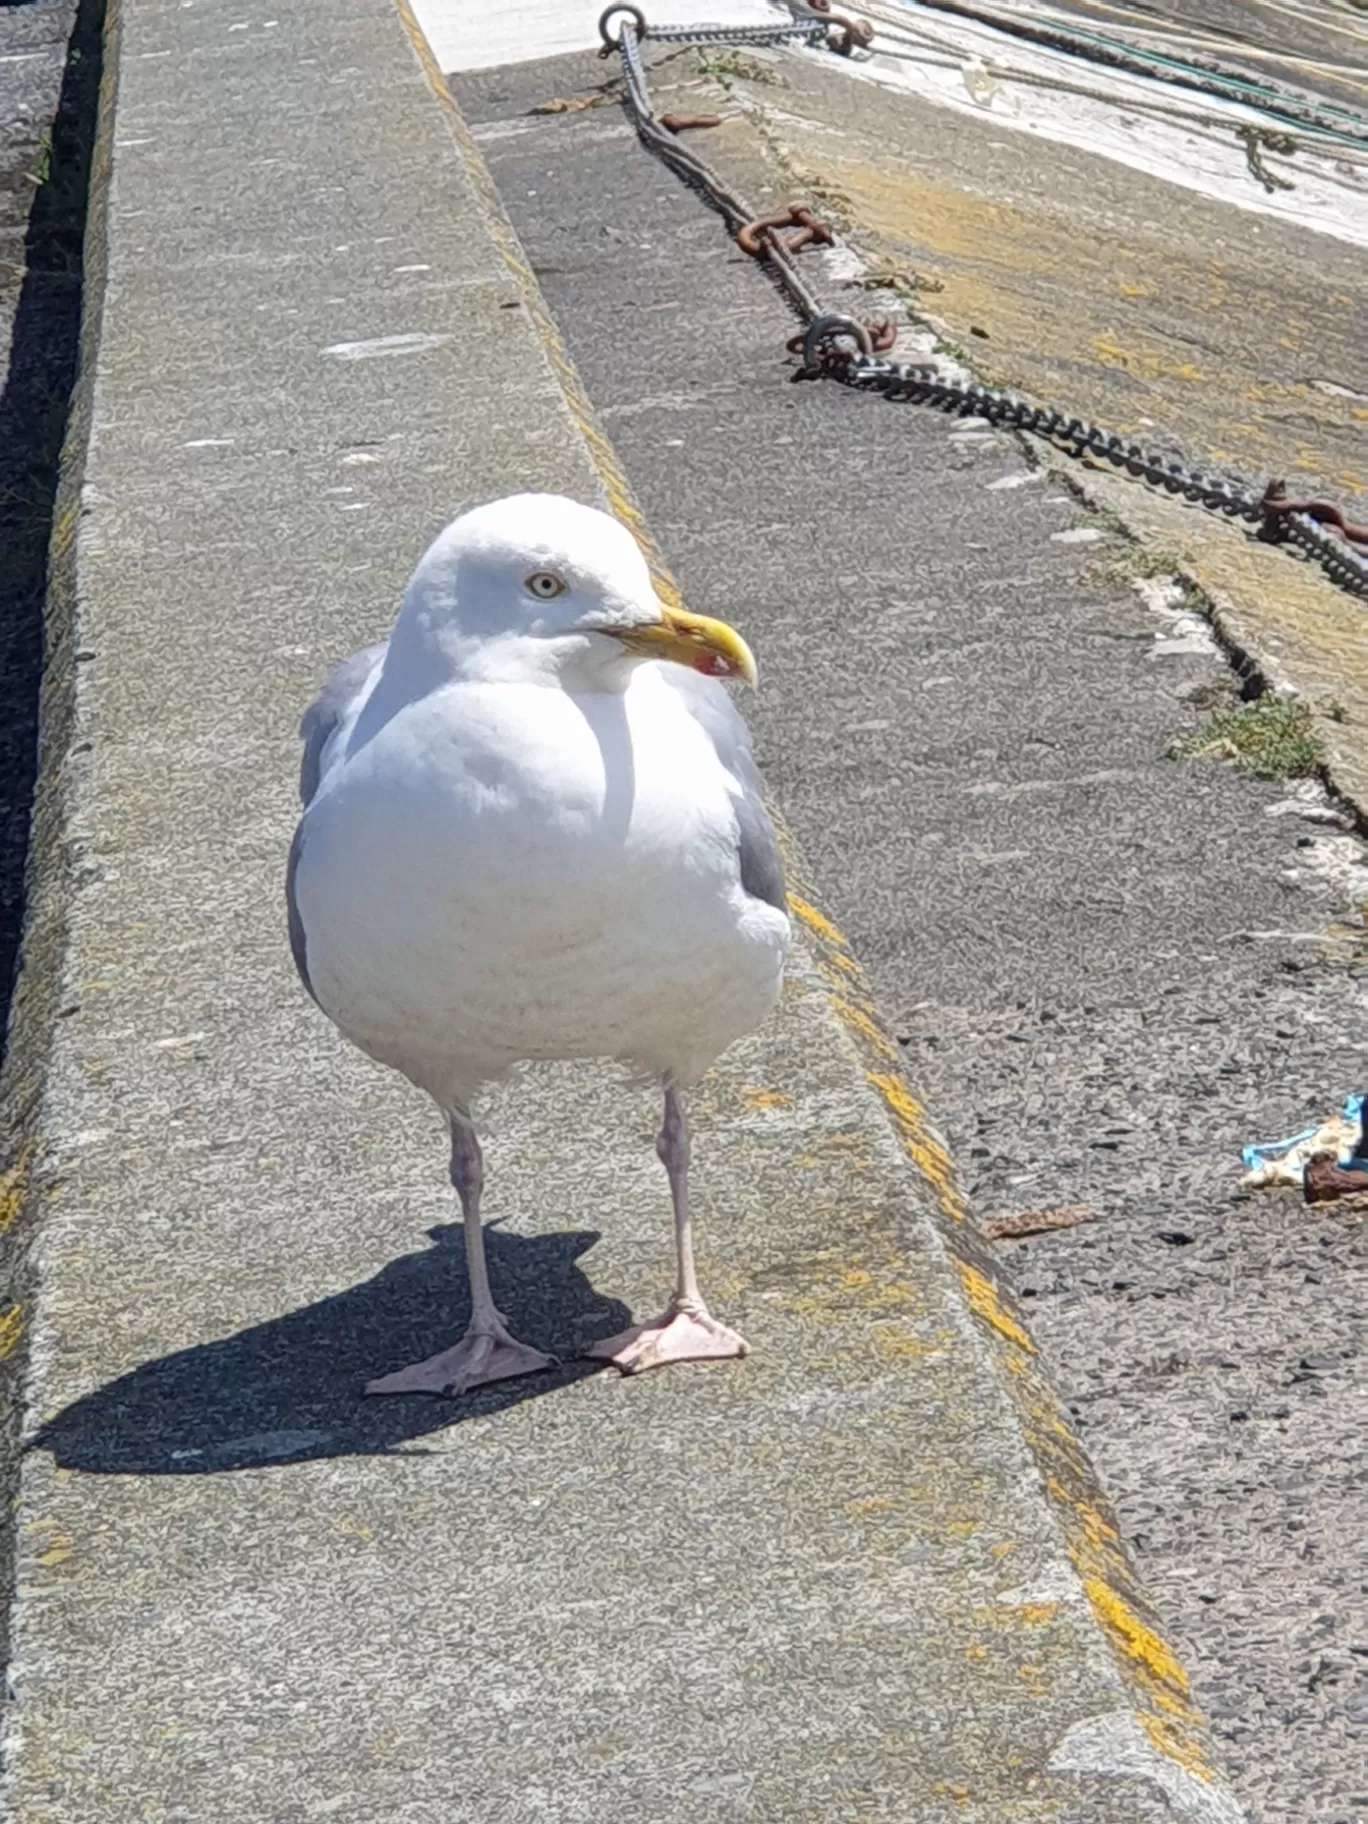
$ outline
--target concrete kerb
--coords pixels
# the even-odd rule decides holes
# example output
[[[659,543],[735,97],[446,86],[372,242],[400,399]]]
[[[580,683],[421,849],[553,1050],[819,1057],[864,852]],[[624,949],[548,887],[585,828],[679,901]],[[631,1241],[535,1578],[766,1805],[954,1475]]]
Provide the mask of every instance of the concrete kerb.
[[[1138,1587],[1090,1468],[1042,1374],[1028,1331],[968,1223],[949,1158],[899,1071],[897,1048],[883,1031],[859,969],[839,932],[801,896],[801,863],[793,908],[804,933],[794,995],[808,1000],[818,984],[826,1007],[825,1070],[858,1099],[865,1142],[879,1158],[895,1140],[909,1164],[903,1189],[911,1217],[933,1220],[960,1289],[960,1331],[994,1359],[990,1384],[1009,1406],[1041,1481],[1093,1622],[1128,1693],[1132,1713],[1110,1709],[1080,1718],[1054,1754],[1053,1769],[1159,1784],[1181,1814],[1212,1822],[1239,1817],[1215,1770],[1181,1670]],[[72,807],[94,789],[81,738],[85,716],[76,661],[84,583],[77,539],[99,368],[121,11],[111,4],[87,255],[87,306],[80,382],[64,465],[53,552],[53,580],[32,897],[5,1109],[37,1139],[41,1180],[48,1149],[70,1153],[69,1138],[45,1131],[43,1076],[59,1011],[68,952],[72,870],[81,858]],[[51,1680],[80,1659],[68,1633],[59,1652],[54,1630],[69,1629],[68,1604],[103,1600],[98,1587],[65,1584],[67,1558],[104,1563],[120,1526],[130,1525],[112,1483],[104,1532],[91,1548],[89,1505],[69,1469],[54,1477],[30,1471],[19,1520],[39,1532],[23,1554],[19,1603],[24,1615],[20,1700],[7,1725],[8,1773],[18,1815],[26,1820],[113,1817],[132,1795],[110,1789],[109,1810],[68,1810],[53,1723]],[[488,231],[525,305],[610,504],[645,540],[645,529],[607,441],[596,423],[483,167],[402,0],[395,0],[433,92],[442,103]],[[42,1187],[22,1172],[10,1182],[5,1209],[18,1231],[29,1228]],[[82,1765],[114,1720],[84,1718],[71,1752]],[[1117,1811],[1094,1788],[1086,1812],[1048,1813],[1070,1818],[1149,1817],[1150,1809]],[[10,1360],[18,1361],[22,1319],[15,1317],[0,1334]],[[374,1808],[353,1794],[349,1817],[395,1816]],[[65,1312],[67,1354],[79,1315]],[[425,1796],[414,1800],[413,1819],[430,1816]],[[1091,1664],[1092,1644],[1081,1639],[1076,1650]],[[943,1803],[958,1806],[962,1795],[950,1788]],[[23,1703],[37,1692],[36,1716]],[[671,586],[657,556],[661,586]]]
[[[106,216],[118,75],[119,0],[107,0],[102,20],[103,63],[89,177],[83,260],[83,304],[78,371],[61,458],[50,551],[39,728],[40,750],[25,881],[25,925],[0,1081],[0,1137],[8,1157],[0,1173],[0,1260],[9,1301],[0,1315],[0,1477],[8,1497],[17,1474],[33,1287],[27,1254],[38,1207],[32,1172],[41,1150],[41,1108],[46,1066],[60,1010],[72,862],[69,767],[78,707],[76,537],[85,459],[93,419],[96,366],[107,264]],[[0,1533],[0,1667],[8,1661],[15,1550],[15,1505],[7,1498]]]

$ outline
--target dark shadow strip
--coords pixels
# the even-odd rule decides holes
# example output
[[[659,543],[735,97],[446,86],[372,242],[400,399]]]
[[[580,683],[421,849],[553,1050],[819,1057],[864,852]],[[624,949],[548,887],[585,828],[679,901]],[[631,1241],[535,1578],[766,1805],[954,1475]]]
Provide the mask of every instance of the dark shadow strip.
[[[64,77],[46,148],[36,148],[34,194],[24,242],[24,271],[0,410],[0,788],[0,1028],[8,1041],[0,1059],[0,1485],[0,1664],[8,1665],[15,1554],[13,1528],[31,1292],[28,1249],[35,1200],[29,1178],[44,1072],[57,1019],[67,911],[65,775],[73,713],[76,609],[75,532],[90,418],[104,268],[103,213],[113,109],[115,13],[109,0],[80,0],[68,44]]]

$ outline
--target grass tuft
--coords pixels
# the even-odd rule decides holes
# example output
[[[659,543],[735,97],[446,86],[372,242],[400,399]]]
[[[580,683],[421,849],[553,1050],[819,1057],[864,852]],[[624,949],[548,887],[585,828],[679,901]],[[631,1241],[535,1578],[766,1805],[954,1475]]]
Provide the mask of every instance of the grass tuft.
[[[1320,771],[1325,755],[1313,727],[1311,709],[1302,701],[1266,695],[1248,704],[1216,713],[1203,731],[1178,739],[1170,749],[1172,756],[1191,759],[1213,757],[1228,759],[1244,771],[1258,778],[1273,779],[1313,776]]]
[[[39,139],[34,171],[30,174],[30,180],[35,186],[40,188],[49,183],[52,173],[52,157],[53,149],[51,130],[44,130]]]
[[[1176,575],[1181,570],[1181,560],[1171,551],[1161,548],[1152,548],[1137,543],[1113,560],[1113,571],[1120,580],[1149,580]]]
[[[733,81],[746,81],[760,85],[779,85],[780,77],[766,65],[735,51],[726,50],[719,52],[699,51],[696,65],[699,75],[717,80],[726,88]]]

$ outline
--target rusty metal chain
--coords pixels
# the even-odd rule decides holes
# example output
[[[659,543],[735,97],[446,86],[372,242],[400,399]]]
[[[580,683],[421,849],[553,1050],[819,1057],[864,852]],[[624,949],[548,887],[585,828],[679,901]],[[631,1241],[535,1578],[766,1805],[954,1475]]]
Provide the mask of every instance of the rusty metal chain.
[[[1258,525],[1264,542],[1294,544],[1319,563],[1331,579],[1352,592],[1368,594],[1368,529],[1349,526],[1333,503],[1288,500],[1284,481],[1272,481],[1262,494],[1230,476],[1205,474],[1183,463],[1167,459],[1094,424],[1046,407],[1034,406],[1000,390],[929,376],[923,368],[880,359],[861,347],[850,326],[852,320],[827,318],[812,326],[821,332],[804,358],[858,388],[880,392],[887,398],[924,404],[957,415],[979,415],[992,424],[1036,435],[1073,457],[1100,459],[1139,479],[1214,512]],[[841,341],[855,342],[855,348],[841,349]]]
[[[771,25],[735,26],[706,23],[695,25],[648,25],[640,8],[626,0],[610,5],[600,16],[598,27],[604,47],[603,56],[620,47],[623,27],[631,27],[638,41],[648,36],[657,41],[691,45],[726,44],[776,44],[795,39],[809,40],[825,36],[827,23],[814,17]]]
[[[808,322],[821,313],[820,304],[794,265],[789,247],[738,191],[723,182],[704,161],[683,145],[655,112],[651,102],[640,46],[646,35],[663,42],[694,44],[777,44],[789,39],[812,43],[826,36],[830,24],[817,18],[771,27],[649,27],[636,6],[611,5],[598,21],[606,56],[616,49],[620,57],[625,89],[639,135],[648,147],[719,210],[735,237],[753,230],[756,244],[745,249],[764,258],[766,266],[802,322]]]
[[[810,242],[831,242],[832,230],[800,203],[763,217],[701,158],[681,144],[652,106],[640,44],[645,39],[687,45],[813,43],[825,40],[836,22],[849,38],[849,17],[831,18],[829,0],[813,0],[791,24],[749,27],[649,25],[636,5],[611,5],[598,21],[604,56],[619,53],[627,97],[641,140],[719,211],[742,249],[761,261],[805,326],[788,346],[802,356],[804,376],[828,375],[856,388],[962,416],[980,416],[993,425],[1032,434],[1073,457],[1101,460],[1170,494],[1256,526],[1265,542],[1293,544],[1320,565],[1329,578],[1351,592],[1368,595],[1368,528],[1351,527],[1331,502],[1289,500],[1283,481],[1271,481],[1261,495],[1243,479],[1200,471],[1064,412],[1020,400],[1002,390],[942,376],[934,367],[884,359],[897,331],[889,318],[868,323],[845,313],[826,311],[795,266],[795,255]],[[789,241],[780,237],[783,228],[798,230]]]

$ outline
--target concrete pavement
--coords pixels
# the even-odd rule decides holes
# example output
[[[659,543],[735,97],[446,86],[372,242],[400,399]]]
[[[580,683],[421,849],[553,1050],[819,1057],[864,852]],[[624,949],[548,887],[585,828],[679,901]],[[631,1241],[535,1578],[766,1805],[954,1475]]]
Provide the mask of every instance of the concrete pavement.
[[[332,658],[383,632],[414,554],[464,500],[533,484],[634,507],[481,167],[406,19],[383,0],[283,4],[241,19],[164,0],[128,0],[113,11],[91,238],[85,363],[58,517],[33,898],[9,1089],[40,1088],[27,1167],[12,1187],[35,1237],[6,1769],[8,1810],[25,1824],[140,1819],[363,1820],[880,1817],[1105,1824],[1240,1816],[1211,1761],[1203,1725],[1016,1309],[972,1238],[949,1159],[904,1080],[845,939],[806,898],[796,907],[805,935],[781,1016],[716,1071],[695,1101],[709,1281],[757,1349],[741,1368],[620,1381],[578,1368],[462,1403],[359,1401],[360,1379],[445,1337],[463,1285],[435,1121],[339,1043],[292,981],[280,900],[300,708]],[[551,1072],[516,1083],[485,1114],[500,1293],[528,1339],[564,1353],[659,1300],[667,1275],[667,1198],[650,1150],[650,1103],[587,1072]]]

